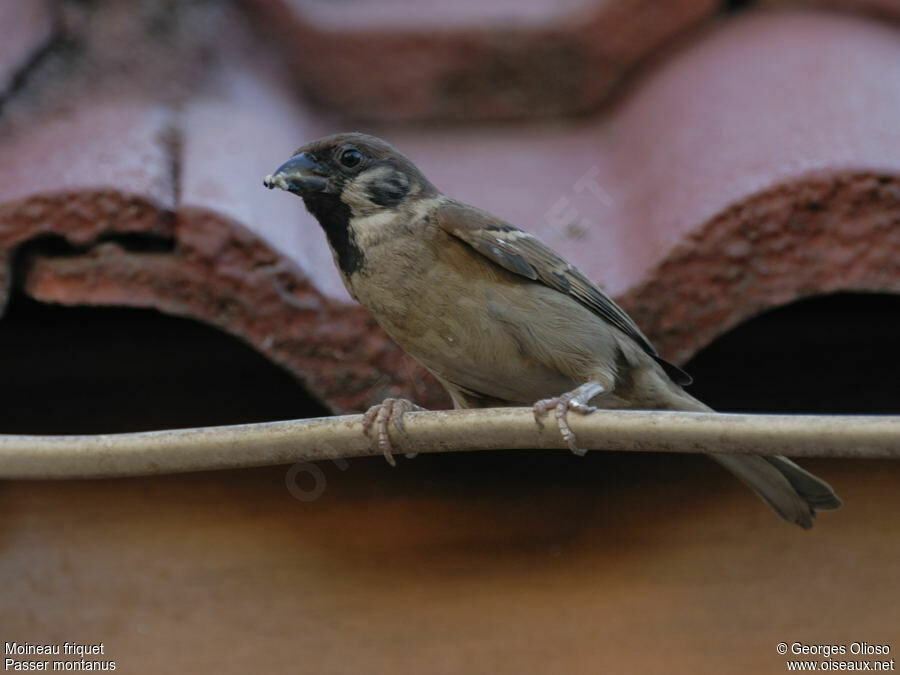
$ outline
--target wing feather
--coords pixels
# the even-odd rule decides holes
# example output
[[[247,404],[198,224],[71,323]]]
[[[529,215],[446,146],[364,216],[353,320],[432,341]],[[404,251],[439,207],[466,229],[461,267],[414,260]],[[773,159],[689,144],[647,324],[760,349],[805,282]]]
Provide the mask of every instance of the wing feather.
[[[567,294],[633,340],[648,354],[658,361],[673,380],[682,385],[690,384],[691,378],[685,372],[660,358],[652,344],[628,315],[594,283],[580,271],[535,237],[477,208],[453,201],[442,204],[436,211],[437,223],[444,231],[461,240],[496,264],[511,272],[545,285],[562,293]]]

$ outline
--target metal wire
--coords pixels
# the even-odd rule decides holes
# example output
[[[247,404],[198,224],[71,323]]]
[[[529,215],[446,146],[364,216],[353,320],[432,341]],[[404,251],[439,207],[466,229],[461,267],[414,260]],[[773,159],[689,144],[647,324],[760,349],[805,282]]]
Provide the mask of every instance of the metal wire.
[[[346,416],[231,426],[121,434],[70,436],[0,435],[0,478],[25,479],[55,479],[134,476],[271,465],[380,454],[363,434],[361,415]],[[781,454],[798,457],[900,458],[900,416],[761,415],[648,411],[598,411],[588,416],[570,415],[570,422],[582,447],[598,450],[741,454]],[[501,449],[566,449],[553,421],[541,429],[535,423],[530,408],[502,408],[482,410],[435,411],[408,413],[405,419],[406,435],[392,427],[391,436],[399,452],[436,452]]]

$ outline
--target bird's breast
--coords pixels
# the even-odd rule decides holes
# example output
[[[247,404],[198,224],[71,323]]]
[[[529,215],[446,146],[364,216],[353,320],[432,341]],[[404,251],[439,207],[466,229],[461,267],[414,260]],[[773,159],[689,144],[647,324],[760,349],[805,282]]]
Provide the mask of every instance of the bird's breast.
[[[430,236],[417,237],[412,241],[387,241],[369,249],[365,266],[350,279],[351,292],[375,317],[388,334],[407,352],[439,376],[461,387],[502,400],[524,402],[563,391],[573,383],[571,379],[539,360],[522,337],[530,330],[517,331],[498,308],[517,301],[526,303],[532,284],[520,284],[463,243],[441,231]],[[530,317],[513,314],[526,323]]]

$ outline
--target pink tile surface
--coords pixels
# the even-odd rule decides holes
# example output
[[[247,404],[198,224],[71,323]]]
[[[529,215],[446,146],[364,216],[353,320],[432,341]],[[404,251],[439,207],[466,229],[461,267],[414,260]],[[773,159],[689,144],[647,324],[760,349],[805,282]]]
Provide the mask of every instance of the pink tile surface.
[[[616,294],[636,284],[682,240],[721,211],[761,191],[812,172],[835,170],[900,172],[900,79],[889,74],[900,71],[900,32],[882,23],[827,14],[767,12],[740,16],[708,34],[659,67],[634,88],[606,120],[590,124],[443,132],[372,127],[408,152],[444,192],[476,204],[534,232],[573,259]],[[570,214],[575,226],[559,225]]]
[[[617,293],[636,283],[684,237],[727,207],[784,181],[818,171],[853,170],[896,173],[900,167],[900,77],[900,32],[890,25],[838,15],[772,12],[741,16],[721,27],[652,74],[601,129],[599,154],[610,162],[609,190],[614,194],[622,234],[617,255],[628,262],[609,276],[610,287]]]
[[[111,189],[141,196],[163,208],[174,207],[174,190],[167,138],[173,128],[173,118],[169,107],[145,100],[97,99],[86,97],[76,103],[47,117],[36,117],[32,124],[18,127],[0,141],[0,202],[9,202],[33,195],[83,190]]]
[[[0,0],[0,96],[9,87],[14,76],[46,42],[50,38],[53,28],[55,7],[52,0]]]
[[[900,1],[896,0],[759,0],[758,4],[762,6],[783,7],[811,7],[868,13],[878,16],[892,18],[900,17]]]
[[[465,126],[348,124],[305,108],[261,46],[235,30],[225,31],[203,81],[177,109],[139,97],[83,99],[54,114],[37,114],[0,139],[0,243],[8,252],[39,233],[59,233],[87,249],[70,259],[37,258],[25,283],[29,292],[42,299],[72,303],[109,303],[148,306],[206,321],[243,338],[300,376],[326,401],[341,409],[358,409],[389,394],[406,394],[432,406],[443,403],[438,390],[381,332],[366,313],[348,301],[319,228],[294,196],[264,190],[260,180],[301,144],[319,135],[352,128],[384,136],[411,157],[445,193],[479,206],[539,235],[618,297],[668,356],[683,360],[726,329],[759,310],[807,294],[842,289],[900,290],[900,186],[900,79],[900,29],[888,23],[831,11],[742,11],[696,35],[646,69],[601,117],[571,121]],[[172,252],[145,254],[97,238],[103,233],[150,229],[172,239]]]
[[[396,0],[385,3],[328,3],[315,0],[245,0],[255,16],[279,31],[290,46],[291,67],[311,101],[321,108],[362,120],[441,120],[516,119],[564,115],[590,110],[605,100],[630,69],[677,37],[712,16],[718,7],[712,0],[677,0],[661,3],[644,0],[568,0],[562,4],[535,0],[517,5],[509,1],[479,3],[408,3]]]
[[[667,356],[680,361],[755,312],[807,295],[850,289],[900,293],[900,24],[829,11],[742,11],[687,36],[722,4],[703,0],[440,3],[302,0],[316,11],[317,32],[281,16],[298,40],[336,39],[294,46],[292,68],[306,79],[299,88],[250,52],[280,50],[268,32],[249,45],[224,30],[210,53],[198,48],[190,65],[205,75],[176,106],[162,105],[157,78],[129,83],[141,96],[102,98],[71,85],[72,101],[59,115],[40,111],[0,137],[0,307],[14,258],[23,292],[48,303],[140,306],[189,317],[235,335],[289,371],[336,411],[359,410],[388,396],[404,395],[428,407],[447,407],[446,396],[341,290],[322,234],[295,196],[264,190],[260,180],[304,141],[351,126],[387,137],[410,155],[443,190],[535,232],[612,291]],[[700,472],[695,483],[674,484],[667,471],[634,464],[561,483],[531,468],[504,487],[443,466],[421,469],[422,459],[389,472],[379,459],[351,470],[324,465],[329,494],[315,504],[291,501],[282,470],[84,484],[4,485],[3,567],[17,611],[13,619],[26,639],[50,628],[91,629],[127,670],[197,672],[285,672],[302,664],[314,672],[470,672],[474,662],[493,672],[652,672],[663,661],[676,673],[766,672],[784,666],[771,647],[787,635],[829,640],[828,630],[855,623],[853,639],[890,644],[893,614],[898,511],[880,496],[895,495],[897,466],[846,463],[839,487],[849,506],[809,539],[778,525],[764,509],[749,511],[751,497]],[[372,125],[333,120],[300,104],[305,95],[350,113],[371,105],[371,119],[421,119],[447,108],[451,118],[566,114],[603,101],[628,72],[631,81],[600,114],[574,121],[472,126]],[[30,52],[7,38],[34,36],[25,17],[43,2],[0,0],[0,69]],[[812,0],[897,17],[892,0]],[[415,27],[439,21],[457,36],[443,42]],[[63,257],[40,246],[46,234],[75,245]],[[578,28],[543,31],[543,22],[558,12]],[[492,28],[501,17],[514,15],[522,30],[507,35]],[[142,249],[134,232],[154,235],[164,245]],[[453,67],[452,87],[428,88]],[[132,7],[112,0],[122,18]]]
[[[559,0],[555,2],[548,0],[495,0],[488,2],[481,0],[462,0],[450,3],[439,0],[384,0],[377,2],[332,2],[328,0],[285,0],[285,4],[301,19],[320,29],[342,33],[346,31],[408,31],[470,29],[475,26],[487,28],[536,25],[542,26],[567,20],[579,14],[593,12],[599,6],[617,0]]]
[[[164,238],[172,235],[170,212],[176,202],[171,146],[172,119],[168,109],[148,102],[93,99],[87,97],[76,105],[45,117],[35,116],[29,124],[7,129],[0,145],[0,254],[4,263],[0,268],[0,311],[5,304],[10,288],[10,264],[19,247],[28,241],[51,235],[77,247],[91,247],[104,235],[141,232]],[[81,302],[91,302],[91,293],[84,293]]]
[[[289,156],[293,149],[318,133],[315,120],[286,93],[284,86],[258,69],[253,70],[235,63],[219,72],[209,94],[199,96],[186,106],[182,119],[181,191],[180,200],[181,207],[206,209],[230,218],[266,241],[315,279],[318,289],[332,298],[346,302],[350,300],[333,265],[331,254],[314,220],[308,215],[301,201],[287,194],[274,195],[262,186],[262,179]]]

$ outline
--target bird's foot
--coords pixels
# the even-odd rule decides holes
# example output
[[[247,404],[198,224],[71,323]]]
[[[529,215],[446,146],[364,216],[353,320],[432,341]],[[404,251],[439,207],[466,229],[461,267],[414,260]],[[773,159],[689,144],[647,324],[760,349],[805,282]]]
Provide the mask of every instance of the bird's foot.
[[[576,456],[584,456],[588,450],[578,448],[577,439],[568,422],[568,412],[572,411],[584,415],[594,412],[597,408],[588,404],[588,401],[607,390],[597,382],[588,382],[571,391],[556,397],[539,400],[534,404],[533,409],[535,420],[539,428],[543,428],[543,419],[552,409],[560,432],[567,445]]]
[[[406,431],[403,420],[404,413],[415,411],[424,411],[425,409],[406,399],[388,398],[381,403],[370,407],[363,417],[363,430],[366,436],[372,439],[374,446],[383,453],[388,463],[393,466],[397,465],[393,456],[395,449],[389,435],[389,427],[391,423],[405,437]],[[408,453],[408,457],[415,456],[415,453]]]

